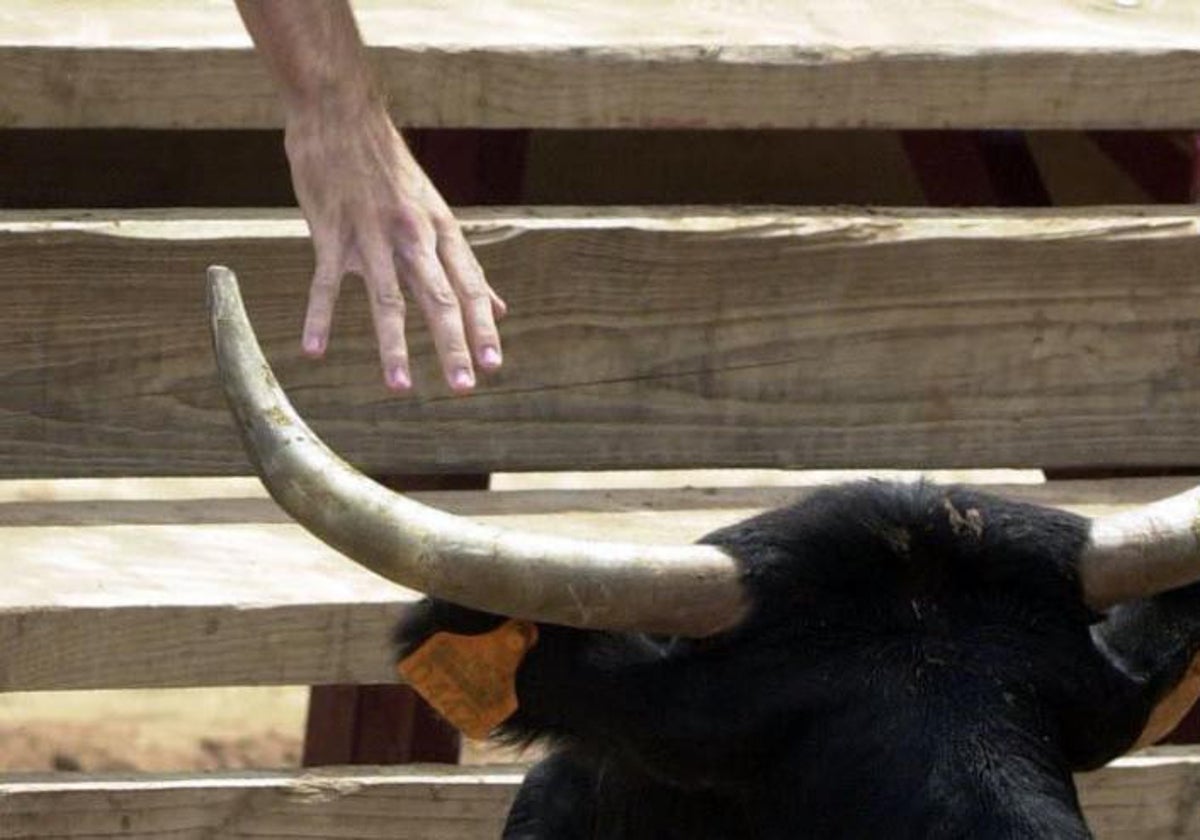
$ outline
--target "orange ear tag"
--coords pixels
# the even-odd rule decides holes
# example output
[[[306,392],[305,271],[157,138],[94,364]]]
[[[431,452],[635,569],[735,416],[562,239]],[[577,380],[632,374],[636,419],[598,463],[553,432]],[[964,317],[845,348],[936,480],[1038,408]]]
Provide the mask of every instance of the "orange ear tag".
[[[463,635],[446,632],[435,633],[416,650],[398,663],[397,671],[427,702],[452,724],[470,738],[482,739],[518,709],[515,681],[516,672],[524,657],[537,641],[537,626],[532,622],[510,619],[494,630],[478,635]]]

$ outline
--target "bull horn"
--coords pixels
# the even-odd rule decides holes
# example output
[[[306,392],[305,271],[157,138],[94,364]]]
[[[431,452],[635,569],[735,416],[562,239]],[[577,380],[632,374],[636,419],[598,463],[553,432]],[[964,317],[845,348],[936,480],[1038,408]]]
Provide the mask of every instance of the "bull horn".
[[[1085,601],[1095,609],[1104,609],[1120,602],[1143,598],[1183,586],[1200,580],[1200,487],[1132,510],[1093,519],[1090,538],[1081,558],[1079,570]]]
[[[300,524],[352,560],[401,585],[472,608],[508,616],[589,629],[624,630],[701,637],[735,626],[748,611],[737,562],[718,548],[706,545],[662,546],[594,542],[521,533],[490,527],[419,504],[368,479],[329,450],[300,418],[281,389],[262,354],[244,308],[234,272],[214,266],[208,271],[211,329],[220,376],[247,451],[270,495]]]

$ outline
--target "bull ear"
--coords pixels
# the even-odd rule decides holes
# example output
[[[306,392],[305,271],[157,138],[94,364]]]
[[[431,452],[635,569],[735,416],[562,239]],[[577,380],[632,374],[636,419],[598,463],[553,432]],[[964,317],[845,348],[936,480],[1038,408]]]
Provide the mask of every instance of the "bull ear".
[[[1155,705],[1145,726],[1133,748],[1135,750],[1150,746],[1160,741],[1174,731],[1200,699],[1200,654],[1196,654],[1192,660],[1183,678]]]
[[[1120,688],[1106,692],[1106,697],[1094,699],[1098,705],[1111,704],[1103,715],[1122,744],[1116,753],[1151,745],[1171,733],[1200,697],[1200,583],[1143,600],[1125,603],[1111,609],[1103,622],[1093,626],[1093,638],[1097,649],[1110,666]]]

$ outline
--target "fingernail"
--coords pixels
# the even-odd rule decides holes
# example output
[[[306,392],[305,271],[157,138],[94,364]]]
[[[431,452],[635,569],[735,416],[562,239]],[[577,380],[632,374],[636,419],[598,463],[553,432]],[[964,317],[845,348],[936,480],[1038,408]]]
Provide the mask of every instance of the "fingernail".
[[[502,358],[498,349],[493,347],[486,347],[481,351],[480,358],[480,362],[484,367],[491,368],[496,368],[500,366],[502,362]]]
[[[323,336],[304,336],[303,343],[303,350],[307,355],[314,356],[323,354],[326,344]]]
[[[386,381],[389,387],[395,390],[408,390],[411,386],[411,380],[408,373],[403,368],[394,368],[387,373]]]
[[[463,368],[459,368],[454,371],[452,375],[451,382],[452,387],[457,390],[466,390],[475,386],[475,380],[473,374],[469,369]]]

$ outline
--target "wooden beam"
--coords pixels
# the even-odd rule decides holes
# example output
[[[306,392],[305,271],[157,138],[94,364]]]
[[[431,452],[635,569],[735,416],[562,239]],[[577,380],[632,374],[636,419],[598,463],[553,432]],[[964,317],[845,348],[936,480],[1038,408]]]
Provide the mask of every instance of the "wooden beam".
[[[342,765],[408,764],[422,762],[457,764],[462,741],[457,730],[437,714],[409,685],[371,685],[325,685],[312,687],[305,730],[302,764],[307,767]]]
[[[721,486],[723,471],[689,471],[654,473],[555,473],[555,486],[546,488],[492,490],[426,490],[405,492],[407,497],[462,516],[489,518],[587,513],[612,514],[681,511],[760,510],[787,504],[833,482],[871,478],[904,481],[922,476],[942,484],[963,483],[1032,503],[1060,506],[1091,513],[1122,506],[1145,503],[1173,495],[1200,484],[1200,476],[1037,481],[1006,471],[815,471],[811,472],[739,471],[758,479],[757,483]],[[154,479],[41,480],[0,482],[0,527],[128,525],[290,524],[293,520],[268,497],[257,479]],[[624,476],[645,486],[592,486],[597,475]],[[514,479],[525,485],[537,480],[537,474],[524,474]],[[649,484],[645,477],[670,477],[670,483]],[[56,495],[49,487],[65,487]],[[47,494],[52,498],[30,499]]]
[[[1062,131],[1028,132],[1026,137],[1039,172],[1043,177],[1053,205],[1086,207],[1101,204],[1145,205],[1155,203],[1155,199],[1147,194],[1142,186],[1093,143],[1086,132]]]
[[[923,7],[920,14],[888,0],[856,0],[834,4],[681,2],[660,6],[656,12],[633,0],[562,4],[508,0],[486,4],[452,0],[436,4],[363,5],[358,13],[397,116],[411,126],[485,128],[752,128],[865,127],[888,128],[1177,128],[1200,124],[1194,80],[1200,76],[1200,11],[1189,3],[1084,4],[1067,1],[999,5],[981,0]],[[173,4],[170,16],[147,0],[102,9],[85,0],[57,3],[51,15],[37,0],[14,0],[0,19],[0,127],[246,128],[279,126],[276,98],[231,6],[196,1]]]
[[[1040,207],[1051,204],[1036,164],[1031,155],[1024,131],[957,132],[953,131],[910,131],[902,133],[902,142],[929,204],[936,206],[969,207],[973,206]]]
[[[0,690],[377,682],[393,682],[387,638],[400,605],[416,597],[357,568],[290,525],[236,525],[98,526],[5,529],[0,569],[23,582],[0,595]]]
[[[155,838],[188,832],[219,840],[256,836],[334,835],[345,840],[381,840],[400,836],[447,840],[490,840],[498,835],[522,774],[520,768],[354,768],[307,772],[247,772],[194,775],[52,775],[0,778],[0,816],[8,837],[65,840],[72,838]],[[1189,840],[1200,830],[1200,811],[1192,792],[1200,782],[1200,754],[1184,752],[1123,759],[1100,771],[1078,777],[1082,805],[1098,840]]]
[[[248,469],[212,371],[202,277],[206,264],[223,261],[239,271],[266,352],[303,413],[349,461],[374,474],[511,470],[701,467],[1148,467],[1197,462],[1194,419],[1200,411],[1199,308],[1200,225],[1190,210],[1138,208],[1001,212],[641,209],[615,208],[599,212],[550,209],[463,213],[478,255],[512,309],[505,328],[506,367],[469,398],[452,398],[441,385],[427,334],[414,316],[411,333],[418,396],[395,399],[382,388],[363,294],[347,283],[328,360],[317,365],[300,357],[297,337],[312,259],[304,227],[297,219],[234,211],[87,217],[70,221],[34,214],[0,214],[0,345],[7,363],[0,377],[0,476],[244,473]]]
[[[156,838],[194,834],[218,840],[260,836],[289,837],[337,837],[346,840],[390,840],[399,836],[434,840],[491,840],[499,836],[510,801],[521,778],[520,769],[471,771],[432,767],[402,768],[354,768],[299,772],[249,772],[192,776],[149,776],[0,778],[0,821],[6,837],[48,840],[88,837]]]
[[[1200,834],[1200,805],[1193,794],[1200,781],[1200,754],[1193,748],[1180,748],[1124,758],[1104,769],[1077,777],[1081,804],[1098,840],[1184,840]]]
[[[392,622],[416,595],[357,568],[284,519],[270,503],[260,499],[242,500],[246,523],[183,524],[212,506],[212,499],[178,500],[167,510],[155,502],[31,503],[0,504],[0,577],[8,582],[0,591],[0,691],[141,687],[395,682],[387,642]],[[811,492],[811,487],[632,491],[445,492],[413,495],[434,505],[502,527],[596,539],[624,539],[650,543],[691,542],[709,531]],[[1195,483],[1183,478],[1162,480],[1123,480],[994,487],[999,492],[1094,515],[1169,495]],[[115,505],[111,523],[100,525],[107,504]],[[140,503],[155,511],[152,517],[134,515]],[[57,515],[37,514],[60,505]],[[234,513],[233,500],[225,500],[227,513]],[[150,519],[158,524],[119,524]]]
[[[1095,131],[1088,134],[1089,139],[1133,180],[1156,202],[1182,204],[1195,200],[1197,161],[1194,135],[1189,133]]]

